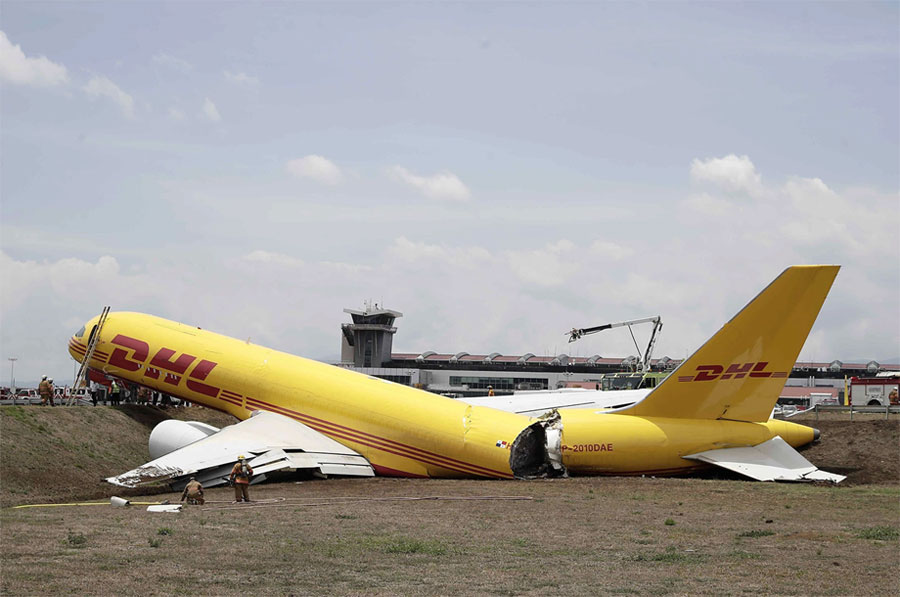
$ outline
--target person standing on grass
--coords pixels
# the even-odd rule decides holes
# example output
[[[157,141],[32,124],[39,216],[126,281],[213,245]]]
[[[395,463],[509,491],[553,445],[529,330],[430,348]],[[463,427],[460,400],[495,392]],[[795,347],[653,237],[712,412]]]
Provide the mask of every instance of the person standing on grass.
[[[246,461],[244,455],[240,455],[231,472],[230,479],[234,486],[235,494],[235,499],[233,503],[246,502],[250,502],[248,490],[251,476],[253,475],[253,469]]]

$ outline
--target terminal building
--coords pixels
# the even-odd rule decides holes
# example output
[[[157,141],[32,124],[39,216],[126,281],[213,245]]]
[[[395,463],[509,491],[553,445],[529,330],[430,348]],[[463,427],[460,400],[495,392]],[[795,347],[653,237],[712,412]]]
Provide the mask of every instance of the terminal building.
[[[393,338],[397,331],[394,323],[403,314],[374,304],[365,306],[363,310],[344,309],[353,322],[342,324],[341,366],[372,376],[454,397],[484,396],[491,387],[497,395],[530,390],[549,390],[570,387],[580,387],[598,390],[652,387],[680,364],[682,360],[663,357],[650,360],[650,373],[644,374],[638,370],[639,358],[634,356],[607,358],[596,355],[588,357],[571,357],[565,354],[542,356],[531,353],[506,355],[495,352],[476,354],[465,352],[393,352]],[[900,369],[897,364],[883,365],[873,361],[865,363],[845,363],[836,360],[829,362],[797,362],[785,386],[808,388],[811,393],[817,388],[838,388],[838,393],[842,398],[845,377],[873,375],[880,371]]]

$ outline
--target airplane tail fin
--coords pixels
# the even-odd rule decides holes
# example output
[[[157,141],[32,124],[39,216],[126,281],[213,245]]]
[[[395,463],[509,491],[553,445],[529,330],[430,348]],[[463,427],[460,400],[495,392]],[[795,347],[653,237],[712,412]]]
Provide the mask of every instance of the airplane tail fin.
[[[621,414],[674,418],[719,419],[758,422],[767,420],[838,272],[839,266],[790,266],[638,404],[622,410]]]

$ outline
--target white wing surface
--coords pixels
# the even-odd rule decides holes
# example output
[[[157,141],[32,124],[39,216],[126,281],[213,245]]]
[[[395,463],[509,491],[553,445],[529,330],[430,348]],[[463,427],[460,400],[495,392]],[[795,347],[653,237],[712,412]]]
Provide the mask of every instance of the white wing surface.
[[[184,486],[191,475],[207,487],[224,484],[239,455],[244,455],[254,471],[253,483],[264,480],[267,473],[308,469],[323,475],[374,476],[373,468],[363,456],[301,423],[279,414],[258,411],[250,418],[210,434],[161,456],[137,468],[106,480],[115,485],[131,487],[154,481],[170,481],[176,489]]]
[[[761,481],[830,481],[837,484],[847,477],[819,470],[780,437],[773,438],[755,446],[717,449],[686,456],[684,458],[710,463]]]
[[[601,410],[613,409],[631,405],[642,399],[649,393],[649,389],[600,391],[581,389],[565,389],[531,392],[523,392],[510,395],[487,397],[459,398],[458,400],[474,406],[484,406],[504,411],[531,416],[540,416],[555,409],[580,408],[595,408]]]

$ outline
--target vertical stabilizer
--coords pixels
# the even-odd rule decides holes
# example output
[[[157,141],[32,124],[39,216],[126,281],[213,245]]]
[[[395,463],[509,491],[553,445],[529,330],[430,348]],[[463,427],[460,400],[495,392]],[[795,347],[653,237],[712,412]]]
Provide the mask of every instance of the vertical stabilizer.
[[[838,271],[840,266],[794,266],[788,268],[644,399],[621,413],[642,416],[749,421],[767,421]]]

